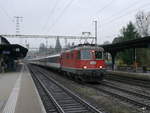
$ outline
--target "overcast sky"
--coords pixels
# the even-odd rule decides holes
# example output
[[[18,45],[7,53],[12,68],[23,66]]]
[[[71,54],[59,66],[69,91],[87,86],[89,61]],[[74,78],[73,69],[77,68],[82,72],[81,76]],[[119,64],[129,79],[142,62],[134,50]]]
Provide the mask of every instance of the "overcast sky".
[[[14,16],[19,16],[23,17],[22,21],[20,24],[20,34],[31,34],[35,35],[39,34],[58,35],[81,35],[85,31],[89,31],[94,35],[94,22],[95,18],[98,22],[98,43],[101,44],[105,41],[112,41],[115,36],[119,35],[121,28],[127,24],[130,20],[135,22],[135,15],[138,11],[142,11],[149,12],[150,10],[150,0],[0,0],[0,34],[15,34],[15,21]],[[24,45],[25,41],[20,39],[14,41],[13,39],[8,39],[12,43],[20,43]],[[31,43],[30,44],[37,45],[42,41],[36,40],[38,41],[28,40],[26,41]],[[50,43],[53,41],[48,40],[48,43],[54,45],[54,43]]]

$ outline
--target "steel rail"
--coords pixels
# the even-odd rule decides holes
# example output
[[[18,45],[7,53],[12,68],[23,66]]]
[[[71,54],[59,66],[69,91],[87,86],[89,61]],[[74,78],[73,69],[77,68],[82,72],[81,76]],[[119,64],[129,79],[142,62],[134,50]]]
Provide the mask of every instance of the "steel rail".
[[[37,80],[38,80],[41,85],[46,92],[50,97],[53,103],[57,109],[59,113],[66,113],[64,111],[57,102],[53,96],[48,90],[42,82],[38,77],[36,77],[35,72],[30,68],[30,70],[33,72],[34,78],[35,76]]]
[[[100,84],[103,85],[107,87],[109,87],[113,89],[119,90],[123,92],[129,93],[130,94],[135,95],[139,97],[144,98],[150,100],[150,96],[149,96],[139,93],[132,91],[130,91],[126,89],[116,86],[109,85],[111,84],[107,81],[103,81],[105,82]]]
[[[122,77],[117,77],[113,76],[112,78],[112,75],[104,78],[107,80],[109,80],[121,82],[128,84],[129,84],[142,87],[146,88],[150,88],[150,82],[148,82],[141,80],[133,79]]]
[[[84,109],[86,109],[88,110],[84,112],[87,113],[85,112],[89,113],[93,112],[94,113],[103,113],[88,103],[84,100],[82,99],[78,96],[68,89],[66,88],[62,85],[53,79],[48,76],[47,75],[47,74],[40,70],[41,69],[36,70],[39,71],[36,73],[41,73],[41,76],[45,77],[43,76],[45,76],[49,82],[50,83],[51,82],[57,86],[58,87],[62,89],[65,93],[71,97],[77,102],[81,104],[81,105],[85,107]],[[74,113],[80,112],[80,109],[81,109],[81,113],[83,108],[81,108],[83,107],[77,109],[79,111],[75,112]],[[71,109],[76,110],[76,107]],[[58,97],[56,98],[60,98],[62,97]],[[58,99],[55,100],[58,101]],[[62,98],[61,102],[63,100]],[[55,94],[55,96],[54,99],[56,96]],[[60,106],[62,106],[61,104]],[[69,111],[67,112],[69,113]],[[58,103],[59,105],[59,102]],[[65,110],[64,111],[65,113]]]
[[[96,113],[103,113],[88,103],[77,95],[73,93],[73,92],[62,85],[53,79],[48,76],[45,76],[52,81],[54,83],[60,87],[71,96],[76,99],[76,100],[81,102],[82,103],[83,103],[89,108]]]
[[[132,103],[132,104],[143,108],[144,107],[148,110],[150,110],[150,105],[145,104],[141,102],[135,100],[125,96],[123,96],[114,92],[109,91],[105,89],[103,89],[99,87],[96,86],[86,85],[101,92],[103,92],[107,94],[115,97],[125,101],[128,102]]]

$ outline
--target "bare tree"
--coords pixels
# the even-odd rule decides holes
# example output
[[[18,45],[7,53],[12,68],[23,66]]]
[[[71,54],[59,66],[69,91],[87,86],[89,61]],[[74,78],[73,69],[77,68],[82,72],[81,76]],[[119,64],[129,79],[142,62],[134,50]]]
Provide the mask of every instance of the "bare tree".
[[[105,42],[102,44],[106,45],[111,43],[108,41],[103,41]]]
[[[150,29],[150,11],[149,13],[145,13],[142,11],[141,11],[137,13],[136,16],[136,23],[138,31],[142,37],[147,36],[150,34],[149,27]]]
[[[150,12],[146,13],[145,13],[142,11],[141,11],[137,13],[136,16],[136,21],[137,29],[139,33],[142,37],[149,36],[150,34]],[[147,48],[140,48],[138,49],[137,50],[137,59],[139,59],[139,63],[142,65],[150,65],[150,63],[147,61],[150,61],[150,56],[149,58],[150,50],[149,48],[145,49]]]

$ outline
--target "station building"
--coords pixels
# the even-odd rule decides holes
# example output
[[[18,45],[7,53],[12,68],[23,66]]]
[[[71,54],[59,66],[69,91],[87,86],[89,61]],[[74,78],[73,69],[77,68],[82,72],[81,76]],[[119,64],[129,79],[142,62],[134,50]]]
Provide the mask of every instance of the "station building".
[[[0,72],[12,71],[16,70],[16,61],[25,57],[27,53],[28,50],[25,48],[17,44],[10,44],[8,40],[5,38],[1,36],[0,37]]]

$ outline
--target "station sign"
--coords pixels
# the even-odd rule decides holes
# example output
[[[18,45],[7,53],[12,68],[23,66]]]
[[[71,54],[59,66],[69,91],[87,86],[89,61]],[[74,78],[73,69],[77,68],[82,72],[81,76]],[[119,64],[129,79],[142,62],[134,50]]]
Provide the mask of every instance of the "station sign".
[[[2,51],[2,54],[4,55],[8,55],[12,52],[8,51]]]
[[[16,48],[15,50],[16,52],[20,52],[20,48]]]

